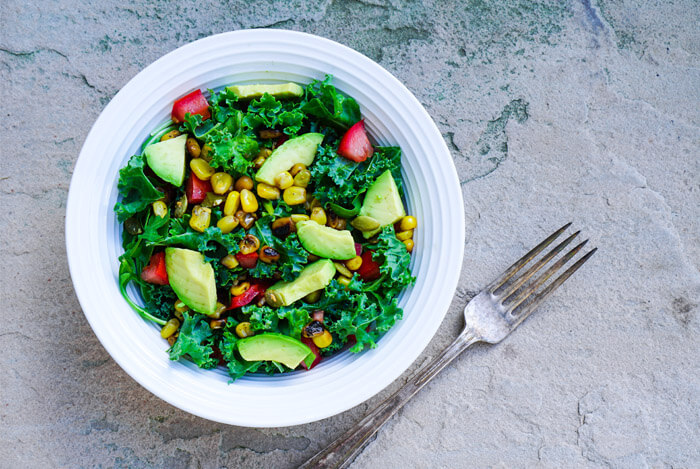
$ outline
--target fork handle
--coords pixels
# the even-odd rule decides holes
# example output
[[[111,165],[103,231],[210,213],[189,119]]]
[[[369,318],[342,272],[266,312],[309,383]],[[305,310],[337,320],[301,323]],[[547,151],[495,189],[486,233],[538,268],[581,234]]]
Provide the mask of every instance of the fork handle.
[[[480,340],[470,331],[464,330],[456,339],[428,364],[423,367],[405,384],[352,428],[334,441],[326,448],[301,465],[299,469],[322,468],[330,468],[339,469],[348,467],[355,458],[363,449],[384,423],[390,418],[401,408],[424,386],[445,367],[470,346]]]

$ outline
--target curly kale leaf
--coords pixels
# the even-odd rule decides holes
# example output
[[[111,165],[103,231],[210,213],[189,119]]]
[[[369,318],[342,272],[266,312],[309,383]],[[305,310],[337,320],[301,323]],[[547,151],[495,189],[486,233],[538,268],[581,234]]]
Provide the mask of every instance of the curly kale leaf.
[[[202,368],[214,368],[217,364],[217,359],[212,356],[214,352],[211,343],[213,333],[205,317],[196,313],[191,315],[187,312],[183,312],[184,321],[180,329],[177,341],[173,345],[170,350],[170,360],[177,360],[185,356],[189,357],[195,364]]]
[[[307,308],[290,306],[275,308],[267,306],[260,307],[256,306],[247,306],[243,308],[244,314],[250,314],[250,320],[251,326],[254,330],[280,332],[286,335],[299,339],[303,328],[309,321],[310,317]]]
[[[404,244],[397,238],[392,224],[384,227],[378,237],[378,243],[374,246],[375,254],[379,258],[380,266],[380,272],[383,276],[382,288],[386,288],[399,291],[404,287],[415,282],[415,278],[411,274],[409,267],[411,258]]]
[[[266,92],[260,99],[251,101],[248,107],[247,112],[243,120],[244,124],[251,129],[256,129],[260,127],[273,128],[280,128],[286,134],[290,136],[295,136],[299,131],[303,125],[304,113],[299,110],[297,103],[280,101]]]
[[[149,178],[145,175],[144,170],[146,163],[144,157],[139,155],[134,155],[130,159],[127,165],[119,171],[118,189],[120,194],[123,198],[115,205],[114,209],[120,222],[149,207],[151,203],[162,198],[164,194],[155,187]]]
[[[219,343],[219,348],[223,358],[227,363],[228,372],[232,382],[248,373],[255,373],[263,363],[258,361],[249,362],[241,358],[237,351],[237,343],[240,339],[228,329],[234,328],[237,323],[233,318],[229,318],[227,322],[226,329],[223,334]]]
[[[315,80],[306,87],[304,101],[300,109],[305,113],[342,129],[346,129],[360,120],[361,116],[359,105],[354,99],[343,94],[337,90],[335,86],[331,85],[332,77],[327,74],[323,81]]]

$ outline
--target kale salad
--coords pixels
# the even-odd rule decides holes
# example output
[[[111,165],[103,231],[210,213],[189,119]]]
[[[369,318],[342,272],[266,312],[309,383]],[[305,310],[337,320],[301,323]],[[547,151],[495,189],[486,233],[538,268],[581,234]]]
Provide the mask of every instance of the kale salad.
[[[123,253],[120,257],[119,285],[126,302],[145,319],[158,324],[172,360],[186,358],[202,368],[226,367],[232,380],[252,372],[281,373],[296,369],[311,369],[324,358],[345,349],[357,353],[375,344],[403,315],[396,301],[400,292],[414,281],[409,268],[416,218],[406,214],[402,199],[401,150],[397,147],[371,145],[356,101],[335,89],[329,76],[303,86],[293,83],[228,86],[218,91],[195,91],[173,102],[171,120],[152,132],[140,149],[119,172],[119,200],[114,209],[123,229]],[[135,301],[128,293],[132,284],[143,300]]]

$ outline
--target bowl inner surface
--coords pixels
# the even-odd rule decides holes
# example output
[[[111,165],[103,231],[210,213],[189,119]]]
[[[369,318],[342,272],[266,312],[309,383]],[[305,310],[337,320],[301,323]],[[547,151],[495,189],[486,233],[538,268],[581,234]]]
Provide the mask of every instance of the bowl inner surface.
[[[412,94],[384,69],[366,57],[339,44],[307,34],[278,30],[247,30],[209,37],[182,47],[155,62],[132,79],[105,108],[86,139],[71,181],[66,222],[67,249],[72,279],[84,313],[104,347],[127,373],[156,395],[182,409],[205,418],[231,424],[260,427],[293,425],[313,421],[345,411],[377,393],[400,375],[424,349],[442,321],[457,285],[463,254],[464,224],[461,192],[452,160],[438,129]],[[132,154],[136,154],[149,132],[168,119],[173,101],[195,88],[214,89],[230,84],[296,82],[302,84],[333,74],[333,84],[359,102],[371,138],[379,145],[398,145],[403,149],[402,170],[406,191],[407,212],[416,216],[420,224],[415,231],[412,270],[417,279],[416,285],[403,292],[399,300],[405,316],[378,342],[378,348],[358,354],[346,352],[322,362],[310,372],[296,372],[278,376],[249,376],[230,384],[225,370],[201,370],[188,361],[172,362],[168,359],[166,342],[159,338],[156,326],[141,319],[122,299],[118,287],[118,258],[122,251],[120,226],[112,209],[118,198],[117,186],[118,172]],[[93,189],[96,185],[106,190],[96,195]]]

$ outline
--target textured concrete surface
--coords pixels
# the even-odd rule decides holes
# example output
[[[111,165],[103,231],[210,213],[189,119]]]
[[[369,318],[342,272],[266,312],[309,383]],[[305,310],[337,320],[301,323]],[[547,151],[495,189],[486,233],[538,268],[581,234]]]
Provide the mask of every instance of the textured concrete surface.
[[[352,467],[700,467],[700,33],[700,10],[696,1],[590,0],[571,1],[511,0],[412,3],[398,0],[218,2],[80,1],[31,2],[6,0],[0,4],[1,151],[0,166],[0,305],[0,467],[162,467],[167,468],[294,467],[348,428],[401,383],[342,415],[299,427],[263,430],[231,427],[192,417],[157,399],[129,378],[107,355],[87,325],[73,292],[65,258],[63,226],[68,183],[82,142],[101,109],[128,80],[156,58],[187,42],[215,33],[244,28],[274,27],[307,31],[342,42],[372,57],[402,80],[428,109],[450,146],[462,183],[466,220],[466,255],[458,291],[442,328],[426,351],[425,360],[446,345],[462,327],[461,308],[475,292],[550,230],[572,219],[599,248],[598,254],[506,342],[494,347],[476,347],[447,369],[388,424]]]

